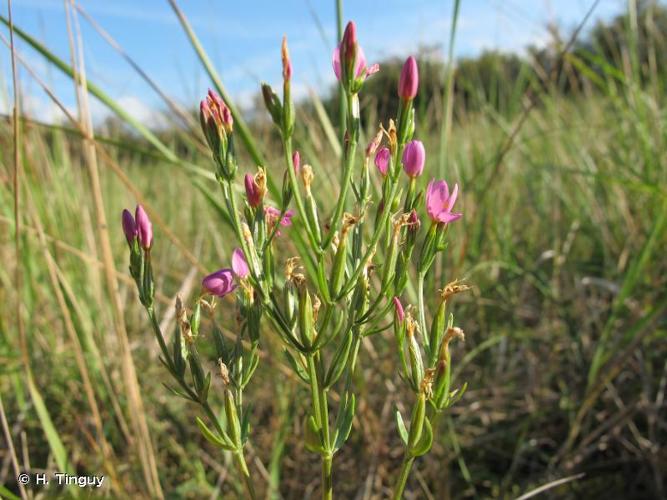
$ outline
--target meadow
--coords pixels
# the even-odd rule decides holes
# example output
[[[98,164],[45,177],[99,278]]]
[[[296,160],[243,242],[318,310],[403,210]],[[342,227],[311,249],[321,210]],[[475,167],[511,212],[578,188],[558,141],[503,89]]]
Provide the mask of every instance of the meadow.
[[[435,56],[419,58],[423,84],[415,104],[416,131],[426,147],[426,177],[444,178],[461,186],[457,207],[465,215],[449,229],[447,250],[438,256],[425,284],[427,304],[436,305],[438,289],[458,278],[473,288],[453,300],[453,309],[466,341],[451,345],[453,385],[468,385],[460,401],[433,418],[433,450],[415,461],[404,498],[665,498],[667,461],[667,336],[667,118],[662,57],[665,52],[664,9],[651,3],[638,9],[631,1],[629,12],[615,23],[616,51],[605,52],[580,33],[569,34],[510,75],[500,55],[487,66],[448,66]],[[128,269],[128,246],[121,227],[121,211],[141,202],[154,223],[152,263],[155,274],[155,311],[162,331],[170,338],[179,325],[174,299],[194,300],[201,292],[201,278],[228,262],[235,245],[212,161],[193,104],[165,101],[165,118],[175,125],[154,132],[138,124],[86,77],[82,59],[62,61],[17,26],[14,36],[79,82],[79,113],[58,126],[42,124],[20,113],[0,121],[0,388],[3,430],[0,451],[0,494],[3,498],[105,495],[114,498],[245,498],[232,455],[206,441],[196,424],[197,407],[164,388],[171,382]],[[281,340],[267,323],[262,324],[258,368],[245,393],[252,436],[244,449],[257,494],[271,498],[317,498],[321,489],[319,460],[304,445],[309,389],[289,367]],[[404,458],[394,413],[410,414],[413,395],[400,376],[390,331],[364,337],[351,378],[358,395],[349,440],[336,455],[333,472],[336,498],[387,498]],[[311,188],[322,218],[333,212],[341,185],[341,117],[334,88],[333,95],[315,95],[297,105],[293,143],[316,174]],[[233,116],[240,173],[252,172],[261,163],[280,185],[285,167],[281,143],[262,105],[249,121]],[[394,110],[381,96],[395,92],[402,61],[381,61],[376,86],[361,94],[362,122],[359,144],[366,145]],[[15,467],[31,473],[58,471],[107,477],[101,492],[17,484]],[[223,406],[223,382],[218,375],[211,337],[204,336],[200,350],[206,368],[214,372],[210,397],[216,409]],[[275,244],[281,261],[302,251],[306,236],[296,223]],[[219,299],[216,323],[228,338],[236,336],[233,299]],[[117,117],[94,130],[88,111],[92,95],[114,109]],[[213,69],[192,31],[191,41],[224,99],[224,68]],[[417,304],[419,292],[410,281],[402,297]],[[332,407],[342,400],[337,387],[330,392]],[[381,180],[373,172],[372,191],[379,192]]]

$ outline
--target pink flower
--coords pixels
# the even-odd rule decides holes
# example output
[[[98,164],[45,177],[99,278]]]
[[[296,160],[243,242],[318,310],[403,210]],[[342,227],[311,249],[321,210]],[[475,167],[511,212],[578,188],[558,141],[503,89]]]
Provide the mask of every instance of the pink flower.
[[[271,206],[267,206],[264,210],[267,223],[271,225],[276,222],[281,213],[279,209]],[[280,221],[280,225],[287,227],[287,226],[291,226],[292,222],[291,220],[295,212],[291,209],[286,211],[283,217]]]
[[[147,214],[140,203],[136,208],[135,215],[135,219],[137,228],[137,232],[140,245],[144,250],[149,250],[152,244],[153,235],[152,224]]]
[[[418,70],[416,59],[411,55],[405,62],[401,72],[398,87],[398,94],[402,99],[409,100],[413,100],[417,93],[419,81]]]
[[[236,248],[233,252],[232,257],[232,269],[235,275],[240,279],[246,278],[249,274],[249,268],[246,260],[244,256],[243,252],[240,248]]]
[[[363,49],[358,44],[356,36],[356,27],[354,22],[350,21],[347,26],[342,41],[334,50],[332,58],[332,62],[335,75],[340,82],[342,76],[341,53],[343,53],[343,59],[348,60],[354,57],[354,78],[360,78],[365,74],[364,79],[379,71],[379,64],[374,64],[367,68],[367,63]]]
[[[129,210],[124,209],[122,213],[122,224],[123,230],[129,245],[132,246],[135,239],[138,235],[138,231],[135,220]]]
[[[395,309],[395,313],[399,323],[403,323],[405,315],[404,313],[404,309],[398,297],[394,297],[393,300],[394,305]]]
[[[256,183],[254,177],[250,174],[246,174],[244,178],[245,189],[248,202],[251,207],[256,208],[261,203],[263,198],[263,194],[260,188]]]
[[[449,189],[446,181],[442,180],[432,180],[427,187],[425,200],[427,211],[429,216],[434,222],[445,223],[452,222],[459,219],[462,215],[461,213],[451,213],[457,198],[458,192],[458,184],[455,185],[450,197]]]
[[[300,169],[300,155],[298,151],[294,151],[292,157],[293,164],[295,173],[298,174]]]
[[[389,162],[391,154],[389,148],[383,146],[377,153],[374,160],[376,166],[379,171],[382,175],[382,176],[386,176],[388,171]]]
[[[269,228],[273,228],[274,224],[278,221],[281,213],[277,208],[270,206],[266,206],[264,209],[266,223]],[[292,222],[292,218],[295,212],[291,209],[286,211],[283,217],[280,221],[280,225],[286,227],[291,226]],[[281,232],[276,230],[276,236],[281,236]]]
[[[425,150],[422,142],[417,140],[413,140],[407,144],[403,152],[402,159],[404,170],[409,177],[414,178],[419,176],[423,171],[425,160]]]
[[[234,291],[236,287],[234,283],[234,275],[232,269],[223,268],[205,277],[202,281],[203,288],[209,293],[216,296],[222,297]]]

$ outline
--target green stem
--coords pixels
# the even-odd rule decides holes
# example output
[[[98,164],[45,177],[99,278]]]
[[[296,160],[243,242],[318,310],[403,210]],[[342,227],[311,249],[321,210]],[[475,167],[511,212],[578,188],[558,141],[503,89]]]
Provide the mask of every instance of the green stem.
[[[400,500],[403,496],[403,492],[405,488],[412,466],[414,462],[414,457],[407,457],[404,459],[400,474],[395,486],[393,496],[392,498],[395,500]]]
[[[243,477],[244,485],[248,494],[248,497],[254,500],[257,498],[252,480],[242,450],[237,450],[234,454],[235,459],[240,472],[242,477]]]
[[[331,222],[331,227],[327,236],[322,244],[321,250],[326,250],[331,243],[333,237],[340,226],[349,188],[351,182],[357,143],[357,133],[348,126],[348,132],[350,139],[349,147],[344,148],[345,161],[341,184],[341,189]],[[349,124],[353,127],[359,127],[359,118],[353,116],[352,107],[352,101],[353,97],[350,93],[347,97],[347,112]],[[358,98],[354,96],[355,101]]]
[[[310,226],[305,210],[303,201],[294,170],[294,165],[292,159],[292,155],[293,151],[291,138],[283,138],[283,146],[286,164],[291,187],[299,216],[301,219],[305,228],[312,247],[315,251],[319,253],[319,244]]]
[[[418,279],[418,298],[419,320],[419,325],[421,330],[422,338],[427,345],[425,346],[429,348],[431,347],[428,344],[428,333],[426,329],[425,311],[424,302],[424,284],[425,274],[419,272]]]
[[[330,455],[322,456],[322,498],[325,500],[331,500],[333,497],[333,490],[332,467],[332,456]]]
[[[333,457],[330,450],[331,446],[329,425],[328,406],[326,391],[320,382],[318,374],[321,370],[317,370],[317,363],[321,363],[321,359],[318,352],[308,356],[308,366],[311,389],[313,411],[316,423],[320,426],[322,434],[322,443],[324,450],[321,455],[322,465],[322,499],[331,499],[333,490],[332,471],[332,465]]]
[[[385,206],[380,223],[377,226],[365,253],[358,265],[351,276],[343,287],[341,292],[337,298],[340,299],[348,293],[357,281],[361,272],[375,251],[375,247],[381,236],[385,227],[390,214],[390,208],[396,195],[398,186],[398,175],[397,178],[392,180],[391,192],[389,198],[389,202]]]

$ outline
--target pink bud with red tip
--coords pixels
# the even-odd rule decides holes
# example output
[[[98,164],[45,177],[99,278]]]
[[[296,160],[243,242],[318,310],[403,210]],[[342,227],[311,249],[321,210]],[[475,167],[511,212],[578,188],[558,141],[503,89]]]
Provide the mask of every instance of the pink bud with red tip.
[[[394,297],[393,300],[394,305],[395,309],[395,314],[397,319],[399,323],[403,323],[405,316],[404,309],[398,297]]]
[[[139,243],[144,250],[149,250],[152,245],[153,233],[152,224],[142,205],[140,204],[136,206],[135,218]]]
[[[378,170],[382,175],[382,176],[386,176],[388,172],[388,168],[391,154],[389,148],[383,146],[377,153],[374,161],[376,166]]]
[[[292,159],[295,173],[298,174],[300,169],[300,155],[298,151],[294,151],[293,156],[292,154]]]
[[[404,63],[401,73],[398,86],[398,96],[405,100],[411,100],[415,98],[418,90],[419,81],[418,68],[416,60],[412,55]]]
[[[122,213],[122,227],[128,243],[131,248],[138,235],[137,225],[134,218],[130,212],[125,208]]]
[[[411,140],[405,147],[402,157],[402,159],[404,170],[409,177],[414,178],[418,177],[423,172],[425,161],[425,149],[423,143],[417,140]]]
[[[245,190],[249,205],[253,208],[256,208],[261,203],[263,198],[263,194],[260,188],[256,183],[254,177],[250,174],[246,174],[244,178]]]
[[[233,252],[232,257],[232,269],[235,275],[240,279],[246,278],[249,274],[249,268],[246,260],[244,256],[243,252],[240,248],[236,248]]]

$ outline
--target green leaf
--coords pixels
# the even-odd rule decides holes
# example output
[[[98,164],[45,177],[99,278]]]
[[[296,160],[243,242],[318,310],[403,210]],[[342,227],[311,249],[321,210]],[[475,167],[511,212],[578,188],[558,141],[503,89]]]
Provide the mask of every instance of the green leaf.
[[[340,421],[337,428],[334,449],[335,451],[341,448],[348,438],[351,430],[356,408],[356,397],[352,394],[343,411],[343,417]]]
[[[4,486],[0,484],[0,495],[2,495],[2,498],[6,498],[8,500],[21,500],[20,498],[10,491]]]
[[[52,452],[57,465],[60,471],[67,472],[73,474],[74,470],[68,458],[66,450],[55,427],[41,395],[30,374],[28,377],[28,385],[32,400],[41,425],[46,435],[47,441]]]
[[[415,457],[421,456],[427,453],[431,448],[433,441],[433,433],[431,424],[428,418],[424,418],[424,424],[423,431],[419,440],[414,447],[410,450],[410,454]]]
[[[233,451],[235,448],[231,442],[227,439],[222,438],[212,432],[202,420],[198,417],[196,417],[196,422],[202,434],[209,442],[218,447],[227,450]]]
[[[304,431],[305,433],[304,438],[304,442],[307,449],[312,452],[317,453],[323,453],[324,451],[322,444],[320,435],[321,435],[320,429],[317,425],[313,416],[309,416],[306,423]]]
[[[396,421],[399,434],[402,440],[407,447],[408,444],[408,432],[401,414],[397,408],[396,413]]]
[[[190,401],[193,401],[191,397],[183,392],[173,387],[172,387],[165,383],[161,384],[170,392],[175,395],[179,397],[181,397]]]
[[[309,379],[308,375],[305,370],[286,348],[283,352],[289,364],[293,370],[298,376],[299,378],[307,384],[309,384]]]
[[[335,384],[342,374],[347,363],[353,339],[352,331],[350,330],[344,340],[339,346],[332,361],[324,381],[324,389],[326,390]]]

